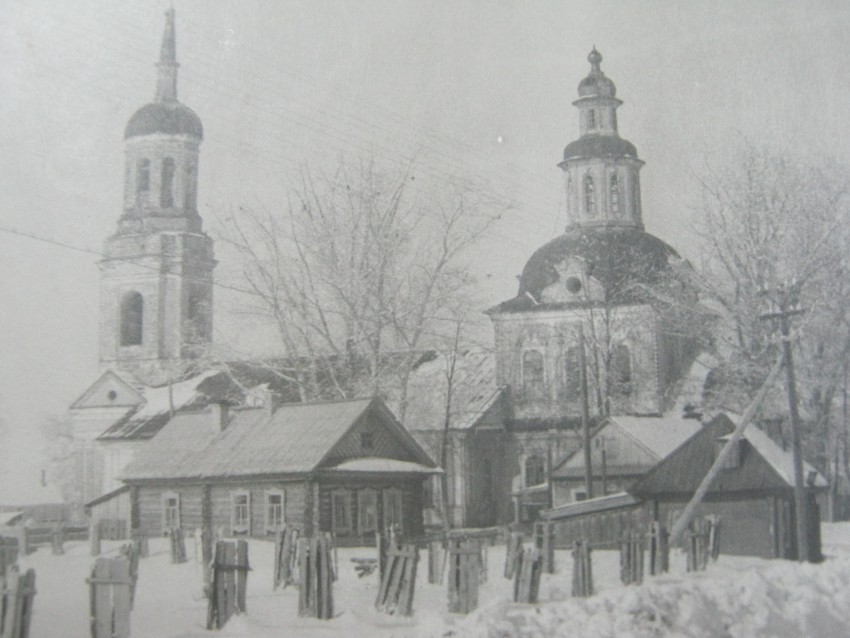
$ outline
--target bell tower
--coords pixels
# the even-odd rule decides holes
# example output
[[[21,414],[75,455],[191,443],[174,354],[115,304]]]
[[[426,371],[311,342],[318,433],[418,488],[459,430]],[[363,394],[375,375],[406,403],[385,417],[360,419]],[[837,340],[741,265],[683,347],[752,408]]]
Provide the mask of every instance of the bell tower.
[[[123,211],[114,234],[105,241],[105,258],[101,261],[100,356],[102,367],[116,367],[133,373],[143,383],[156,386],[178,373],[178,364],[197,357],[204,352],[211,341],[213,289],[213,242],[202,228],[202,220],[197,211],[197,190],[199,149],[203,136],[203,125],[195,112],[177,100],[177,63],[174,12],[172,8],[167,12],[157,71],[157,81],[154,101],[140,108],[130,119],[125,130],[125,180]]]

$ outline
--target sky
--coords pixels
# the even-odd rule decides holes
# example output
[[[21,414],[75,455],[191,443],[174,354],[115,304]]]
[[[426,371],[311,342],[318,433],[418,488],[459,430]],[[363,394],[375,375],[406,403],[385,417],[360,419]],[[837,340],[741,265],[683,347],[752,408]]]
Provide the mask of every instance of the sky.
[[[620,135],[634,143],[646,164],[641,172],[645,227],[696,263],[701,255],[692,230],[699,206],[699,175],[707,166],[731,160],[742,138],[794,157],[850,160],[850,44],[850,5],[841,1],[592,1],[345,1],[185,0],[146,2],[123,0],[4,0],[0,8],[0,392],[1,464],[40,465],[40,423],[62,412],[98,376],[98,255],[122,211],[124,126],[135,110],[152,99],[165,9],[176,9],[180,100],[198,113],[206,127],[200,162],[199,211],[212,238],[239,209],[284,207],[288,188],[302,167],[331,170],[341,158],[373,157],[393,169],[415,157],[415,169],[429,184],[460,175],[511,205],[475,259],[484,308],[515,295],[516,277],[534,250],[563,231],[565,220],[563,177],[557,165],[566,144],[578,137],[577,85],[589,70],[587,55],[594,44],[603,56],[602,69],[617,85]],[[262,330],[248,329],[238,311],[244,298],[216,289],[215,339],[247,354],[267,354],[274,349]],[[237,282],[239,260],[218,241],[216,280]]]

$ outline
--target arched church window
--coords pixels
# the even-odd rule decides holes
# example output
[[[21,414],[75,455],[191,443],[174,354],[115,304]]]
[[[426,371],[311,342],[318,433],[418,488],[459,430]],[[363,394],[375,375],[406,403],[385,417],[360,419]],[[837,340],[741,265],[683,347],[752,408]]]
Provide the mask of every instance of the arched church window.
[[[162,163],[161,176],[160,207],[165,208],[173,207],[174,203],[174,189],[175,163],[172,158],[165,158]]]
[[[546,481],[545,463],[543,457],[536,455],[532,455],[527,458],[525,462],[525,486],[529,487],[542,484]]]
[[[574,346],[567,349],[563,357],[564,367],[564,387],[565,399],[570,400],[578,397],[581,392],[581,379],[580,360],[578,348]]]
[[[133,291],[125,294],[121,301],[120,316],[120,342],[121,346],[142,345],[143,327],[144,303],[142,295],[137,292]]]
[[[197,169],[193,164],[189,164],[186,168],[184,194],[184,208],[189,209],[195,209],[196,205],[197,187]]]
[[[632,368],[630,351],[627,345],[623,344],[618,344],[613,351],[611,371],[612,381],[612,389],[615,394],[627,394],[631,392],[632,374]]]
[[[611,175],[609,187],[612,214],[616,217],[620,217],[622,212],[620,204],[620,192],[618,175],[615,173]]]
[[[148,200],[150,188],[150,160],[146,159],[141,159],[137,162],[136,171],[136,196],[138,204],[146,203]]]
[[[524,396],[528,400],[538,400],[543,398],[544,394],[544,362],[542,353],[536,350],[528,350],[523,353],[522,360],[522,372]]]
[[[189,297],[187,315],[188,329],[190,333],[188,337],[190,341],[197,342],[205,339],[207,332],[207,303],[204,297],[199,294],[194,294]]]
[[[591,217],[595,216],[596,212],[595,189],[593,177],[587,173],[584,177],[584,189],[585,209],[587,216]]]
[[[588,129],[595,129],[597,126],[596,117],[596,113],[594,109],[590,109],[588,112]]]

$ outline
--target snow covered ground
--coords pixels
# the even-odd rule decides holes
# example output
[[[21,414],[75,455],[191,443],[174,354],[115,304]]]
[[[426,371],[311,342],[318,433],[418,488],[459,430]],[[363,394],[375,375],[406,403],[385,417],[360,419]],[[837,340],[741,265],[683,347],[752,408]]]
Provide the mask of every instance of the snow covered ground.
[[[386,616],[373,609],[378,583],[375,573],[359,579],[350,558],[373,556],[374,549],[343,549],[339,550],[340,579],[334,586],[336,617],[328,622],[297,617],[297,588],[272,591],[273,544],[251,540],[247,614],[234,617],[221,632],[205,631],[206,603],[201,594],[201,574],[191,539],[187,539],[188,563],[171,565],[166,539],[153,539],[150,556],[141,560],[137,594],[131,620],[133,638],[197,638],[210,636],[263,638],[296,637],[498,637],[655,638],[663,636],[753,638],[836,638],[850,636],[850,523],[824,525],[825,564],[816,565],[723,556],[704,573],[684,574],[684,558],[674,552],[670,575],[647,579],[642,586],[623,587],[619,582],[619,558],[616,552],[597,551],[592,555],[596,595],[588,599],[570,598],[571,564],[569,552],[558,552],[556,575],[543,575],[539,605],[511,604],[511,582],[502,577],[504,546],[489,548],[489,580],[481,586],[479,610],[466,617],[448,614],[446,585],[428,585],[426,554],[420,560],[413,618]],[[87,577],[93,562],[87,543],[67,543],[65,556],[53,556],[48,546],[21,560],[22,567],[35,567],[38,586],[31,635],[35,638],[64,638],[89,636]],[[104,555],[116,555],[120,542],[103,542]]]

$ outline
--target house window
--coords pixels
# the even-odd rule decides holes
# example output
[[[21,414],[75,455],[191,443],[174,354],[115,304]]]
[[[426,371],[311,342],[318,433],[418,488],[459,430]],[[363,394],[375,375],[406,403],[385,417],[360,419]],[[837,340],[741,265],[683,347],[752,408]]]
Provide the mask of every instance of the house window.
[[[340,534],[349,534],[353,531],[352,518],[352,493],[348,490],[338,490],[331,493],[332,507],[332,528],[335,533]]]
[[[584,177],[584,188],[585,210],[587,217],[594,217],[596,213],[595,189],[593,177],[587,173]]]
[[[186,166],[184,193],[184,208],[192,210],[196,208],[197,184],[197,169],[192,163]]]
[[[172,158],[165,158],[162,163],[161,176],[160,208],[171,208],[174,204],[174,187],[175,163]]]
[[[372,450],[374,447],[374,433],[370,431],[365,431],[360,433],[360,438],[361,446],[362,450]]]
[[[377,491],[368,489],[362,490],[358,493],[358,522],[359,534],[377,531]]]
[[[136,197],[138,205],[144,204],[148,202],[150,187],[150,160],[146,159],[140,159],[136,166]]]
[[[585,488],[575,488],[571,491],[572,501],[576,502],[581,501],[587,500],[587,493]]]
[[[611,208],[613,216],[617,217],[621,217],[620,196],[619,182],[617,174],[612,174],[610,178],[610,182],[609,186],[610,194]]]
[[[538,400],[543,398],[544,394],[544,362],[542,353],[536,350],[528,350],[523,353],[522,360],[522,367],[523,389],[526,400]]]
[[[179,494],[172,492],[168,492],[162,495],[163,519],[163,531],[167,532],[171,530],[180,528],[180,499]]]
[[[536,455],[532,455],[527,458],[525,462],[525,486],[528,487],[544,484],[545,480],[545,464],[543,458]]]
[[[122,299],[120,312],[121,316],[120,323],[120,344],[123,346],[142,345],[144,303],[142,295],[137,292],[133,291],[125,294]]]
[[[588,129],[595,129],[597,125],[596,118],[596,113],[594,109],[590,109],[588,112]]]
[[[234,535],[239,534],[246,534],[250,533],[250,495],[247,491],[233,492],[231,496],[232,504],[232,532]]]
[[[630,354],[628,346],[621,344],[615,347],[613,354],[611,370],[612,374],[613,390],[615,394],[629,394],[631,391],[631,385],[632,379]]]
[[[283,490],[266,491],[265,524],[265,530],[266,534],[271,534],[282,529],[284,522],[284,512],[285,496]]]
[[[402,494],[400,489],[388,489],[383,491],[384,529],[395,526],[398,532],[402,531],[403,525]]]

